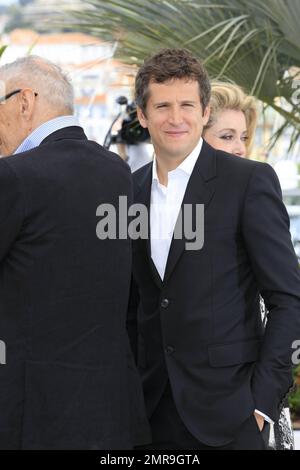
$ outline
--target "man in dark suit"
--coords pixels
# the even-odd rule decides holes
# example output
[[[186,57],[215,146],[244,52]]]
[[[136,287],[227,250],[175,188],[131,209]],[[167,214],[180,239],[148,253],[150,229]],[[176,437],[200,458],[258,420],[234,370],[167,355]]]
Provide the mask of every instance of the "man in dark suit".
[[[291,368],[294,341],[300,337],[300,282],[299,269],[290,238],[288,216],[282,201],[278,179],[269,165],[239,158],[214,149],[201,139],[202,130],[208,119],[210,92],[209,80],[205,70],[195,57],[184,49],[165,49],[147,60],[138,72],[136,79],[136,99],[140,124],[149,130],[155,150],[154,162],[143,167],[134,174],[135,202],[146,205],[150,212],[150,235],[148,240],[138,238],[133,245],[133,274],[132,299],[128,317],[128,323],[143,383],[145,400],[152,431],[153,449],[265,449],[269,423],[278,419],[280,405],[292,383]],[[259,303],[259,293],[263,296],[269,312],[267,328],[264,334]],[[197,208],[204,207],[204,224],[201,217],[196,217]],[[183,236],[179,237],[182,220],[191,227],[183,227]],[[194,248],[189,233],[194,232]],[[185,217],[185,208],[193,216]],[[136,343],[136,323],[138,335]]]
[[[132,199],[131,177],[129,169],[119,157],[105,150],[95,142],[89,141],[73,115],[73,91],[68,79],[57,66],[38,57],[30,56],[0,67],[0,78],[6,89],[0,100],[0,152],[5,158],[0,159],[0,337],[6,346],[6,365],[0,365],[0,449],[125,449],[149,440],[147,419],[144,413],[142,389],[131,351],[126,330],[126,316],[131,273],[131,251],[130,240],[99,239],[96,234],[97,221],[96,212],[99,204],[108,203],[117,208],[119,195]]]

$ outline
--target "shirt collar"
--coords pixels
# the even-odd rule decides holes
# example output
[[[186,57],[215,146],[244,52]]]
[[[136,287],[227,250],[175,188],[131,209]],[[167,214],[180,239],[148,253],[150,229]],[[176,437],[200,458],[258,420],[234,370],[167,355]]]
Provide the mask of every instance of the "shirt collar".
[[[41,142],[49,135],[56,131],[65,127],[76,126],[80,126],[77,117],[70,115],[65,116],[60,116],[56,118],[50,120],[44,123],[32,131],[25,139],[15,151],[14,154],[17,154],[25,151],[30,150],[40,145]]]
[[[200,153],[202,148],[203,143],[203,139],[201,137],[199,141],[199,142],[193,150],[183,161],[178,167],[168,173],[174,173],[179,171],[184,172],[189,178],[191,175],[193,170]],[[159,181],[157,173],[157,163],[156,158],[154,155],[152,174],[152,181],[157,181],[158,184],[160,182]]]

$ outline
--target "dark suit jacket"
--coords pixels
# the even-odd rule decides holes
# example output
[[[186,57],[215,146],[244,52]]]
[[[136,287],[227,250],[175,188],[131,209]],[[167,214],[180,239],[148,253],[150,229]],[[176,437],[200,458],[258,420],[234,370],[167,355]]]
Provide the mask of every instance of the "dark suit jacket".
[[[138,315],[138,365],[143,381],[148,417],[152,414],[169,379],[178,412],[189,431],[200,441],[211,446],[220,446],[232,440],[239,426],[256,408],[275,420],[278,416],[280,403],[291,385],[291,370],[292,342],[300,336],[300,282],[299,269],[290,238],[288,216],[281,199],[281,190],[275,173],[269,165],[240,158],[212,149],[205,141],[189,181],[182,204],[205,204],[204,230],[205,235],[203,248],[197,251],[185,251],[185,239],[172,241],[163,282],[162,283],[150,256],[150,245],[148,241],[140,239],[133,243],[133,294],[128,320],[134,349],[137,299],[136,284],[140,300]],[[134,174],[135,190],[135,202],[149,205],[152,177],[152,164],[148,164]],[[265,335],[262,325],[258,294],[261,293],[269,310],[269,317]]]
[[[131,248],[129,240],[99,240],[96,235],[96,209],[100,203],[111,203],[117,208],[119,195],[125,195],[131,201],[132,193],[130,171],[120,158],[108,152],[94,142],[88,141],[81,127],[69,127],[55,132],[49,136],[35,149],[0,160],[0,339],[6,343],[7,353],[6,365],[0,365],[0,447],[6,449],[103,449],[130,448],[136,443],[149,440],[143,406],[142,390],[131,353],[126,328],[126,315],[131,273]]]

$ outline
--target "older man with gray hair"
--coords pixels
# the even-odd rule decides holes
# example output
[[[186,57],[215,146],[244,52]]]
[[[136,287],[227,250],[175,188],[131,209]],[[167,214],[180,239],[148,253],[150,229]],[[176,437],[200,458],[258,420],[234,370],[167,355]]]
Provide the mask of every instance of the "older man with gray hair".
[[[39,57],[30,56],[0,67],[0,79],[5,91],[0,99],[0,152],[3,157],[0,161],[0,336],[6,347],[6,363],[0,365],[0,449],[126,449],[149,440],[147,422],[145,418],[142,393],[126,334],[126,312],[130,282],[131,260],[130,240],[99,240],[96,235],[96,211],[99,204],[110,203],[118,210],[119,195],[126,196],[131,202],[131,181],[129,168],[119,157],[105,150],[98,144],[88,140],[73,114],[73,91],[69,80],[56,65]]]

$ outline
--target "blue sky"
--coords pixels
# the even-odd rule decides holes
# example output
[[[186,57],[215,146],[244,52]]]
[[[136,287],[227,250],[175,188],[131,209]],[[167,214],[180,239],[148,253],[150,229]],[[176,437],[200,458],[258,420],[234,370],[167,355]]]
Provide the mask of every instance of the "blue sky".
[[[16,3],[16,0],[0,0],[0,6],[7,5],[9,5],[13,3]]]

